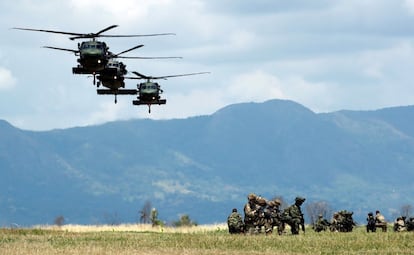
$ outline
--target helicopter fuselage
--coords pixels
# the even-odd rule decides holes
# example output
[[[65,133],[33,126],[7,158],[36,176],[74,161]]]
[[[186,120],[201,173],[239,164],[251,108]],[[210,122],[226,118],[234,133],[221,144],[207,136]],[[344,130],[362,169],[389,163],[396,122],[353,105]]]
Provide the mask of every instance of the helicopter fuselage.
[[[110,89],[115,89],[124,88],[125,86],[124,79],[124,75],[127,73],[126,66],[121,62],[110,58],[106,66],[103,70],[99,72],[98,79],[101,83],[104,86]]]
[[[145,82],[139,84],[138,89],[139,96],[139,100],[145,103],[149,103],[154,102],[154,104],[158,104],[158,100],[160,99],[160,93],[162,93],[162,91],[160,88],[159,84],[154,82]]]
[[[79,59],[77,60],[80,65],[79,67],[85,69],[86,72],[95,72],[102,71],[106,66],[108,62],[108,48],[104,42],[97,41],[93,40],[94,41],[87,41],[82,43],[78,45],[79,53]]]

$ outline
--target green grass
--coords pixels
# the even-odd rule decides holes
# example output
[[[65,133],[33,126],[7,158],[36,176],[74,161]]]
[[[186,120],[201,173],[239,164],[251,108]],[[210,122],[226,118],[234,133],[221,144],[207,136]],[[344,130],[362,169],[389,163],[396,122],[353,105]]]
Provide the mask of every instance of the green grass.
[[[0,254],[117,254],[414,254],[414,233],[410,232],[403,233],[387,232],[366,233],[364,228],[357,228],[353,233],[334,233],[328,232],[316,233],[311,230],[298,236],[287,235],[279,236],[275,234],[271,236],[259,235],[230,235],[224,230],[216,230],[187,233],[179,232],[143,231],[101,231],[75,232],[64,230],[34,229],[0,229]]]

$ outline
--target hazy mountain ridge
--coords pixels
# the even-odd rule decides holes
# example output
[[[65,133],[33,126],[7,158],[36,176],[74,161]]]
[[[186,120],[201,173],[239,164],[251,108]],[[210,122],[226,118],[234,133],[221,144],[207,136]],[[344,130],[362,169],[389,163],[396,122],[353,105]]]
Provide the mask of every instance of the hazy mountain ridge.
[[[15,222],[25,224],[52,223],[56,215],[63,215],[72,223],[104,223],[106,215],[116,215],[120,221],[137,221],[137,212],[147,199],[159,209],[161,218],[168,220],[177,219],[179,213],[186,213],[196,220],[202,222],[224,221],[231,208],[244,206],[246,193],[256,192],[270,198],[275,195],[281,195],[289,202],[298,194],[307,195],[308,201],[325,200],[335,206],[359,211],[381,209],[389,213],[403,204],[412,204],[413,200],[404,196],[414,191],[411,184],[414,166],[414,126],[410,121],[414,116],[414,106],[388,108],[375,111],[343,111],[331,113],[317,114],[294,102],[283,100],[271,100],[263,103],[247,103],[228,106],[211,115],[182,119],[155,121],[149,119],[112,122],[102,125],[41,132],[24,131],[13,127],[4,121],[0,121],[0,163],[1,169],[0,208],[0,225]]]

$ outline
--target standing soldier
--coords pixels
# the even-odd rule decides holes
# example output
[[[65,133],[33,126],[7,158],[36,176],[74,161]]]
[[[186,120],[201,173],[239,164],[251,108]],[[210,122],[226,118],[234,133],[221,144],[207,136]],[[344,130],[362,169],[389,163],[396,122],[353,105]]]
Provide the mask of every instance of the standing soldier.
[[[305,233],[304,217],[300,206],[301,206],[305,200],[305,198],[301,197],[296,197],[295,200],[295,204],[292,205],[286,209],[285,210],[283,216],[284,220],[290,225],[292,234],[295,235],[299,234],[299,232],[300,226]]]
[[[245,231],[250,234],[254,233],[255,229],[255,218],[257,210],[256,200],[257,196],[253,193],[251,193],[247,196],[248,202],[245,204],[244,209],[244,217]]]

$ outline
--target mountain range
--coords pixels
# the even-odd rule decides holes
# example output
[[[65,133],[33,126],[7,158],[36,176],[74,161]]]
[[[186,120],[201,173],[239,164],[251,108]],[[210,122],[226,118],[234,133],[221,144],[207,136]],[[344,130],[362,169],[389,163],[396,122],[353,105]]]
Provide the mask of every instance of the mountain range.
[[[147,201],[159,211],[159,218],[167,222],[172,222],[184,214],[200,224],[224,222],[232,208],[243,209],[248,194],[252,192],[268,198],[281,197],[289,204],[299,195],[308,198],[304,204],[323,201],[335,210],[347,209],[353,211],[356,219],[363,223],[368,212],[379,209],[390,219],[398,214],[402,205],[413,205],[414,153],[414,106],[402,106],[369,111],[340,111],[328,113],[316,113],[293,101],[276,99],[260,103],[241,103],[227,106],[210,115],[168,120],[137,119],[111,122],[100,125],[43,131],[32,131],[19,129],[0,119],[0,226],[19,225],[52,224],[56,217],[63,216],[68,224],[99,224],[115,222],[139,222],[139,212]]]

